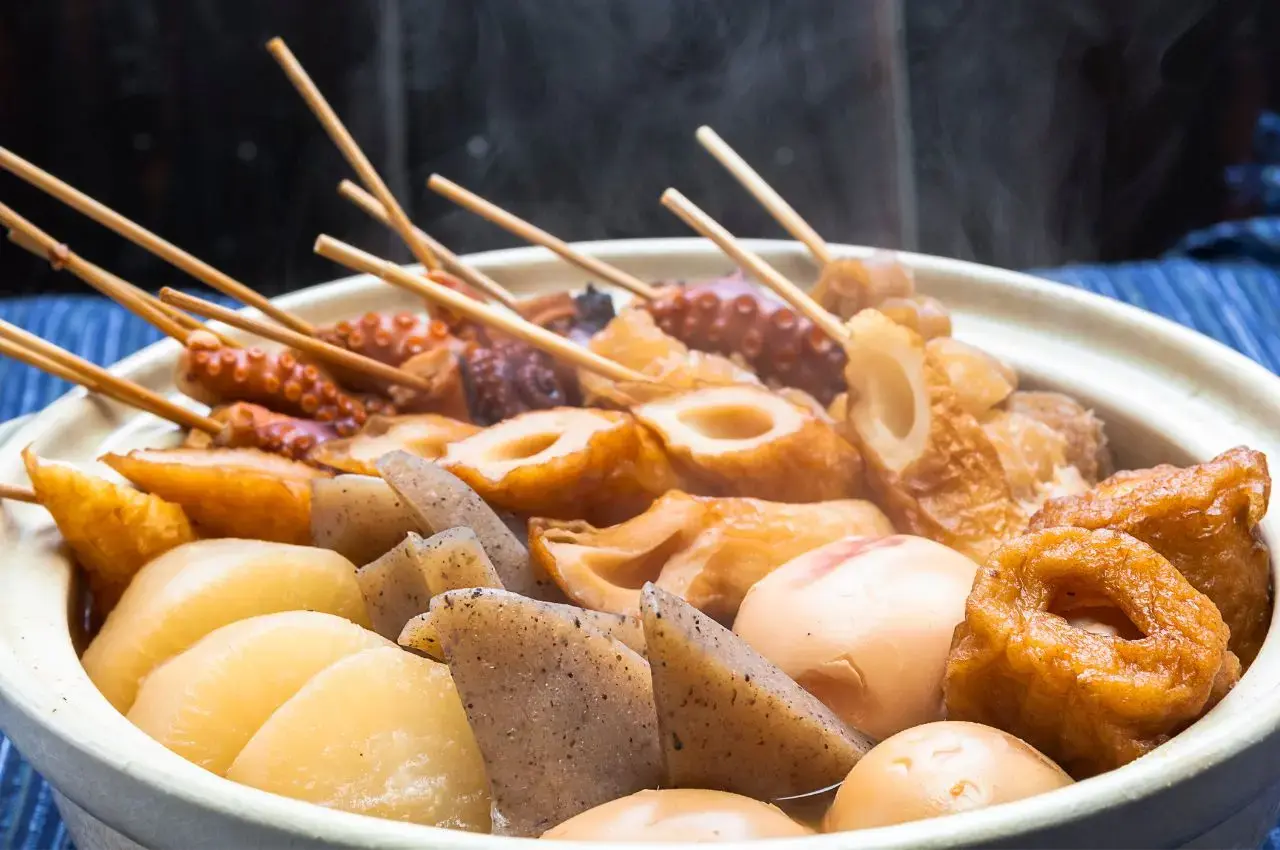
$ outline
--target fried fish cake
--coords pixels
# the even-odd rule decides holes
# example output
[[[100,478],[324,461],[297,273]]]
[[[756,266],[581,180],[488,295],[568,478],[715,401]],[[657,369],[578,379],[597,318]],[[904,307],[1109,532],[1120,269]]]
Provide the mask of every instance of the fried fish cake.
[[[1216,607],[1153,548],[1129,535],[1114,531],[1056,527],[1024,535],[996,551],[979,573],[966,604],[965,620],[956,630],[943,686],[949,718],[989,724],[1024,739],[1080,779],[1124,765],[1162,744],[1213,706],[1239,680],[1240,663],[1227,647],[1229,632]],[[1112,633],[1096,624],[1096,611],[1111,610],[1122,628],[1136,629],[1136,634]]]
[[[1145,470],[1117,473],[1085,494],[1050,501],[1032,518],[1031,530],[1068,525],[1091,529],[1105,528],[1125,532],[1151,545],[1217,606],[1231,631],[1231,648],[1246,665],[1255,658],[1270,621],[1270,561],[1268,548],[1256,531],[1269,503],[1270,480],[1265,455],[1247,448],[1238,446],[1205,463],[1183,469],[1167,465]]]

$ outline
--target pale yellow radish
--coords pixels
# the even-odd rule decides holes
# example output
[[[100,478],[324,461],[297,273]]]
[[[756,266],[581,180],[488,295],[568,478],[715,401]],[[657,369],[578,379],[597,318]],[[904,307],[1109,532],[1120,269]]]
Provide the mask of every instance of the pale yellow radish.
[[[127,717],[144,731],[170,749],[212,772],[224,774],[240,751],[271,715],[317,674],[338,660],[361,651],[393,644],[376,634],[338,616],[312,611],[291,611],[253,617],[216,629],[183,652],[158,666],[144,679]]]
[[[278,709],[248,743],[226,773],[228,778],[260,789],[338,809],[397,820],[476,831],[489,831],[490,799],[483,762],[447,666],[396,648],[379,648],[346,657],[312,678],[295,696]]]
[[[132,707],[140,681],[159,664],[183,651],[216,628],[254,616],[290,610],[311,610],[334,614],[366,627],[369,623],[364,601],[354,576],[355,566],[342,556],[328,550],[262,541],[218,539],[192,542],[176,548],[153,560],[138,572],[81,659],[87,674],[111,703],[124,714]]]

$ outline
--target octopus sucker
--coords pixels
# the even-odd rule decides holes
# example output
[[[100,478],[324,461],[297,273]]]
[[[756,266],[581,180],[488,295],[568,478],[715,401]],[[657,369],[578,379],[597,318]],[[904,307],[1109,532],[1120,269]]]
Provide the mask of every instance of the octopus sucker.
[[[232,448],[251,448],[283,456],[293,460],[307,461],[315,448],[338,438],[336,430],[328,423],[288,416],[248,402],[237,402],[211,411],[211,418],[223,424],[223,429],[214,436],[201,432],[192,432],[184,443],[186,447],[197,448],[215,447]]]
[[[176,377],[177,385],[188,395],[211,406],[241,401],[255,403],[279,413],[332,423],[339,436],[353,435],[365,423],[367,412],[361,403],[338,389],[334,382],[314,367],[302,363],[289,352],[270,353],[255,349],[229,349],[209,333],[195,332],[190,337],[183,355],[179,360]]]
[[[1124,765],[1162,744],[1217,703],[1240,678],[1241,664],[1228,647],[1229,631],[1213,602],[1190,585],[1170,562],[1142,541],[1121,532],[1055,527],[1021,536],[995,552],[979,572],[966,604],[965,621],[956,629],[944,684],[948,718],[988,724],[1022,738],[1080,779]],[[1111,633],[1077,617],[1092,608],[1112,609],[1137,632],[1133,638]]]
[[[369,312],[354,321],[346,320],[319,329],[316,334],[321,340],[388,365],[398,367],[410,359],[427,351],[442,348],[458,349],[460,345],[450,332],[449,326],[444,322],[411,312],[388,313]],[[336,377],[347,387],[357,390],[382,394],[387,394],[388,382],[348,369],[332,368]]]
[[[820,348],[805,343],[817,330],[809,320],[796,314],[791,308],[769,297],[739,277],[685,287],[665,287],[660,298],[642,305],[653,315],[658,328],[692,348],[724,356],[740,355],[762,381],[802,389],[825,404],[845,388],[841,376],[845,358],[840,347]]]

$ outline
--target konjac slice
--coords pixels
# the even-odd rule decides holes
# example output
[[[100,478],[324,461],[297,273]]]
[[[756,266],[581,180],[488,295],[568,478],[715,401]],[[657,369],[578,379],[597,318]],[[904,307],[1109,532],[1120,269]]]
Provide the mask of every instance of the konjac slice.
[[[311,541],[313,545],[335,551],[357,564],[366,564],[383,555],[410,533],[422,530],[420,521],[393,489],[382,478],[360,475],[340,475],[333,478],[319,478],[311,482]]]
[[[315,676],[273,714],[245,746],[227,772],[227,778],[263,790],[341,810],[414,823],[473,831],[487,831],[490,823],[490,804],[484,765],[447,666],[393,647],[370,649],[341,659]]]
[[[164,450],[135,450],[126,455],[107,454],[102,460],[139,488],[182,506],[201,534],[210,537],[232,537],[300,544],[310,543],[310,482],[327,474],[306,464],[252,449],[198,449],[183,448]]]
[[[368,649],[390,646],[387,640],[343,618],[312,611],[289,611],[250,618],[218,628],[183,652],[160,665],[145,678],[127,718],[166,747],[214,773],[224,774],[241,750],[267,719],[317,673],[344,657]]]
[[[364,597],[374,632],[394,641],[409,620],[426,610],[431,596],[425,576],[419,566],[416,549],[421,538],[411,532],[404,540],[377,559],[356,571],[356,580]]]
[[[857,496],[863,489],[862,464],[858,451],[840,435],[828,421],[811,410],[797,406],[762,387],[739,385],[698,390],[636,407],[635,416],[658,435],[678,474],[689,483],[686,488],[703,495],[766,498],[782,502],[812,502]]]
[[[638,654],[586,623],[565,606],[543,603],[498,590],[454,590],[433,600],[431,614],[485,761],[493,796],[495,833],[535,837],[554,825],[602,803],[660,784],[662,773],[649,666]]]
[[[869,737],[846,726],[825,706],[750,647],[742,639],[686,603],[650,584],[642,593],[642,616],[652,672],[653,688],[669,786],[729,791],[766,801],[820,791],[842,780],[873,743]]]
[[[589,627],[626,646],[643,657],[647,655],[642,625],[638,616],[626,616],[556,603],[543,602],[539,605],[545,610],[561,612],[583,626]],[[438,630],[434,621],[435,615],[429,611],[414,618],[407,623],[398,640],[399,645],[418,650],[434,658],[444,658],[440,644]]]
[[[467,483],[491,505],[520,514],[606,521],[624,519],[643,511],[657,496],[674,486],[675,478],[658,443],[629,413],[594,409],[556,408],[523,413],[449,446],[439,464]]]
[[[312,610],[333,614],[363,626],[368,624],[364,601],[354,577],[354,565],[342,556],[326,550],[260,541],[222,539],[191,542],[169,551],[140,570],[81,659],[86,672],[108,700],[123,714],[132,707],[141,679],[161,663],[183,651],[210,632],[225,625],[259,615],[292,610]]]
[[[395,451],[380,459],[377,465],[383,477],[418,520],[420,533],[430,534],[456,527],[466,527],[473,530],[493,564],[505,588],[524,595],[536,597],[558,596],[558,592],[550,578],[532,568],[527,549],[498,514],[470,487],[458,477],[436,464],[402,451]]]
[[[1015,502],[998,455],[976,418],[964,409],[942,365],[926,348],[921,336],[872,310],[865,310],[849,322],[848,364],[846,375],[850,389],[846,412],[848,431],[862,449],[867,462],[867,475],[878,501],[899,531],[928,537],[980,561],[1003,541],[1021,532],[1027,517]]]
[[[52,516],[63,538],[87,574],[95,612],[102,617],[114,606],[137,571],[154,558],[196,537],[182,508],[158,497],[90,475],[68,465],[42,462],[30,449],[25,449],[23,459],[33,488],[40,502]]]

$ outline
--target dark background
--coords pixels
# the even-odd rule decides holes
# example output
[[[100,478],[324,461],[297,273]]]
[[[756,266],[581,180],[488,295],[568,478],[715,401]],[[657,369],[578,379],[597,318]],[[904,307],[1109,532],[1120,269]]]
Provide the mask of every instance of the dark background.
[[[506,233],[428,193],[423,180],[437,170],[568,239],[687,235],[682,225],[656,203],[663,187],[677,185],[741,236],[776,236],[782,233],[692,139],[698,124],[711,123],[830,240],[898,245],[1016,267],[1154,255],[1195,225],[1249,213],[1223,197],[1220,178],[1223,165],[1249,159],[1251,124],[1271,92],[1280,92],[1280,69],[1261,46],[1280,43],[1280,15],[1273,0],[910,0],[899,3],[904,36],[895,43],[890,3],[879,0],[469,0],[0,0],[0,142],[252,286],[272,293],[335,277],[341,270],[310,253],[315,234],[325,231],[405,260],[403,247],[334,194],[348,168],[264,49],[266,39],[281,34],[324,90],[417,223],[461,253],[516,244]],[[87,257],[146,287],[188,281],[114,235],[0,173],[0,198]],[[0,246],[0,293],[79,290],[79,284],[3,242]]]

